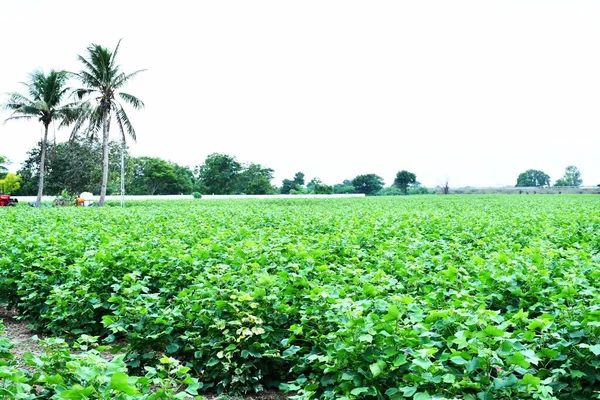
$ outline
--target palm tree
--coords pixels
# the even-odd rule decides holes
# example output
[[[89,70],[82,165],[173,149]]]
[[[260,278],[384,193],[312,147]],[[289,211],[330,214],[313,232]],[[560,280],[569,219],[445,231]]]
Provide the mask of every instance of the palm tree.
[[[120,91],[123,86],[132,78],[144,70],[139,70],[129,74],[122,72],[120,66],[116,64],[116,57],[118,53],[120,40],[114,51],[92,43],[87,49],[87,58],[78,54],[78,59],[83,65],[83,70],[72,74],[80,80],[84,87],[73,91],[79,100],[85,99],[80,109],[79,115],[75,122],[72,137],[76,135],[81,131],[88,136],[93,137],[102,129],[102,164],[103,172],[99,203],[99,207],[104,205],[107,187],[108,177],[109,132],[111,119],[114,117],[121,134],[124,148],[126,134],[136,141],[136,133],[119,99],[137,109],[144,108],[144,103],[133,95]]]
[[[15,92],[9,94],[9,100],[4,106],[5,109],[12,111],[11,116],[5,121],[23,119],[28,120],[36,118],[43,124],[44,130],[43,138],[41,144],[41,157],[39,167],[39,185],[36,203],[36,207],[40,207],[43,193],[48,130],[50,123],[59,120],[64,121],[72,117],[74,109],[72,105],[61,106],[62,99],[69,89],[66,87],[67,75],[66,71],[59,71],[51,70],[46,76],[41,70],[36,70],[30,76],[29,82],[23,83],[27,88],[28,95],[23,95],[19,93]]]

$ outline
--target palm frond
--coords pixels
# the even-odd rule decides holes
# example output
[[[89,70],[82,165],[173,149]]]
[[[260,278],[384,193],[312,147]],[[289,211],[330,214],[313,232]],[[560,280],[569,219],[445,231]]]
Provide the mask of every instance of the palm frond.
[[[96,77],[96,79],[99,79],[100,75],[101,75],[96,66],[94,65],[84,57],[78,54],[77,58],[83,65],[84,63],[84,68],[87,68],[88,70],[87,72],[92,76]]]
[[[115,80],[112,86],[116,90],[123,86],[126,83],[131,79],[136,76],[140,73],[146,71],[146,69],[142,69],[134,72],[130,74],[121,73]]]
[[[30,120],[37,117],[31,115],[18,115],[14,116],[15,115],[8,117],[5,121],[5,123],[10,120]]]
[[[24,105],[28,105],[30,106],[34,104],[34,101],[25,96],[21,95],[20,93],[14,92],[8,94],[9,98],[9,100],[7,104]]]
[[[71,93],[70,96],[76,99],[81,100],[86,96],[97,92],[97,90],[95,89],[89,88],[77,88],[75,89],[71,89]]]
[[[42,111],[33,105],[32,106],[19,104],[6,104],[5,106],[7,110],[11,110],[12,112],[11,116],[21,115],[22,116],[28,116],[32,118],[37,117],[41,117]]]
[[[110,64],[109,64],[111,69],[114,69],[116,66],[115,61],[116,63],[116,57],[118,53],[122,39],[119,39],[114,51],[113,52],[111,57]]]
[[[83,70],[76,74],[76,75],[83,84],[85,86],[89,88],[100,88],[103,86],[103,82],[101,81],[101,77],[93,74],[91,72]]]
[[[116,69],[111,69],[110,64],[112,53],[107,49],[99,45],[92,44],[88,48],[89,63],[91,63],[95,67],[98,72],[97,77],[98,79],[103,85],[108,86],[112,79],[117,73]]]
[[[140,109],[145,107],[145,105],[141,100],[134,96],[126,93],[120,92],[119,91],[119,95],[123,101],[130,105],[134,108],[136,109]]]
[[[125,132],[136,142],[136,134],[135,130],[130,121],[124,109],[121,105],[117,105],[115,115],[122,133],[124,137]]]

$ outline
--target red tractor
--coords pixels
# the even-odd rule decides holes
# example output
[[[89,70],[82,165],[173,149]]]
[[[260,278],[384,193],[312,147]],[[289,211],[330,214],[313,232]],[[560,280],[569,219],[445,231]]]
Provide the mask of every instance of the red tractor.
[[[18,200],[14,198],[11,199],[10,195],[0,195],[0,207],[7,206],[16,206],[18,202]]]

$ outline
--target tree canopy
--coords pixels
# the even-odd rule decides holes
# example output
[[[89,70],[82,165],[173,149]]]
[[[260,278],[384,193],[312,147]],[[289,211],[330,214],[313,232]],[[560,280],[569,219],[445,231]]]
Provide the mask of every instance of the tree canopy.
[[[375,174],[368,174],[364,175],[360,175],[356,177],[351,181],[357,193],[363,193],[366,195],[373,195],[380,191],[383,187],[384,182],[382,177]]]
[[[579,187],[582,183],[581,174],[577,167],[572,165],[565,168],[565,172],[563,177],[557,180],[554,186],[560,187],[565,186]]]
[[[538,170],[531,169],[524,172],[519,175],[517,180],[516,187],[539,187],[550,186],[550,177],[542,171]]]
[[[293,179],[283,179],[282,184],[280,191],[281,194],[289,194],[293,190],[297,191],[304,186],[305,182],[305,174],[302,172],[297,172]]]
[[[405,194],[407,194],[407,190],[410,184],[416,184],[416,174],[405,170],[403,170],[398,172],[394,181],[394,185],[398,188]]]
[[[65,71],[52,70],[46,75],[42,70],[35,70],[29,77],[28,82],[24,83],[28,95],[15,92],[9,94],[9,100],[3,107],[12,112],[7,120],[30,120],[35,119],[41,122],[44,128],[44,132],[41,144],[41,151],[38,176],[39,180],[37,184],[38,190],[37,194],[36,207],[40,207],[44,188],[45,167],[48,130],[50,123],[58,120],[61,126],[69,123],[73,114],[74,106],[61,104],[68,90],[66,86],[67,76]]]

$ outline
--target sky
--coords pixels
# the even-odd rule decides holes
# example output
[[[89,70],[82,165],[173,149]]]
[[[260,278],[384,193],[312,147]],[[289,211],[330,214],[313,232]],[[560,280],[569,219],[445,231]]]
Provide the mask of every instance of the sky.
[[[259,163],[275,169],[275,185],[299,171],[332,185],[365,173],[379,174],[389,186],[399,170],[413,171],[421,184],[432,187],[449,180],[450,187],[515,185],[518,174],[528,169],[541,169],[554,181],[562,176],[567,165],[576,165],[581,172],[584,185],[600,185],[600,1],[504,0],[437,0],[403,1],[304,0],[136,1],[103,0],[101,8],[95,2],[63,0],[0,1],[0,94],[23,89],[20,84],[34,68],[81,70],[75,55],[84,53],[92,42],[113,48],[122,37],[119,59],[125,72],[147,69],[125,88],[146,102],[145,110],[128,112],[139,138],[129,146],[134,156],[155,156],[193,167],[215,152],[233,154],[239,161]],[[14,161],[9,169],[16,170],[41,135],[40,122],[11,121],[0,124],[0,154]],[[51,139],[67,140],[70,132],[51,129]]]

